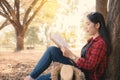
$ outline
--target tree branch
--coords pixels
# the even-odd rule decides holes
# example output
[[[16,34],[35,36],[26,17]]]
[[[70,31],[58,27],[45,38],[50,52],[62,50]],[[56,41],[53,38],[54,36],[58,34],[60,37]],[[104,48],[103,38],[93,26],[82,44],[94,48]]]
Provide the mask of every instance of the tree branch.
[[[9,21],[14,27],[15,28],[20,28],[16,26],[18,26],[12,19],[11,20],[9,16],[1,12],[0,11],[0,15],[7,19],[8,21],[9,19]]]
[[[15,14],[15,11],[11,6],[6,0],[3,1],[4,2],[4,4],[7,9],[11,15],[13,19],[11,19],[12,20],[12,23],[16,24],[16,26],[21,27],[20,21],[17,19],[17,15]],[[19,1],[18,1],[19,2]],[[19,9],[18,9],[19,10]],[[11,22],[11,21],[10,22]]]
[[[9,16],[0,11],[0,15],[4,17],[5,18],[9,19]]]
[[[20,15],[19,11],[20,7],[20,0],[14,0],[15,4],[14,2],[14,11],[16,11],[16,16],[19,23],[20,21]]]
[[[5,22],[1,25],[0,30],[4,28],[5,27],[11,23],[7,20],[9,19],[5,20]]]
[[[32,9],[38,1],[39,0],[34,0],[27,10],[24,16],[23,23],[23,25],[26,24],[28,17]]]
[[[8,12],[3,5],[1,1],[0,4],[1,8],[5,14],[9,16],[9,13]]]
[[[22,29],[21,26],[20,22],[17,18],[15,12],[15,11],[11,6],[6,0],[3,0],[1,1],[6,10],[10,15],[9,16],[4,13],[0,11],[0,15],[7,19],[8,21],[9,19],[9,21],[13,26],[14,28],[19,30]]]
[[[14,10],[9,3],[5,0],[3,0],[3,3],[5,7],[6,7],[13,19],[15,22],[17,20],[16,15]]]
[[[48,0],[42,0],[41,2],[41,6],[40,4],[36,10],[35,10],[33,14],[29,19],[26,24],[27,25],[29,25],[35,16],[39,11],[42,7],[47,1]]]

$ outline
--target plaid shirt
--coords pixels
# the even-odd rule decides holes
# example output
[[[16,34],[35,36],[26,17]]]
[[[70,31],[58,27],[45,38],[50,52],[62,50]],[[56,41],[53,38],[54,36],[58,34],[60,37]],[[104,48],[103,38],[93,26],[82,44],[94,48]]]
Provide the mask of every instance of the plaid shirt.
[[[82,57],[78,59],[77,64],[78,67],[87,71],[87,76],[85,76],[89,79],[87,80],[100,80],[100,79],[104,72],[106,65],[106,61],[107,57],[106,53],[107,49],[106,44],[102,37],[100,36],[98,36],[98,37],[94,39],[94,41],[92,38],[88,40],[88,43],[93,40],[93,42],[92,42],[91,46],[87,49],[86,53],[85,58],[82,58]]]

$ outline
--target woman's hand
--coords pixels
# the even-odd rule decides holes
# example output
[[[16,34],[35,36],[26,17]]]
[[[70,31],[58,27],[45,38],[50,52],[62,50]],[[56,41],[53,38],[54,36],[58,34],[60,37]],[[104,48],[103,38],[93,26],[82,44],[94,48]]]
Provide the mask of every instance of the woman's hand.
[[[63,56],[70,58],[74,55],[73,54],[67,47],[62,47],[60,48],[63,54]]]
[[[76,63],[79,58],[74,55],[67,47],[62,47],[60,48],[63,54],[63,56],[67,57],[71,59]]]

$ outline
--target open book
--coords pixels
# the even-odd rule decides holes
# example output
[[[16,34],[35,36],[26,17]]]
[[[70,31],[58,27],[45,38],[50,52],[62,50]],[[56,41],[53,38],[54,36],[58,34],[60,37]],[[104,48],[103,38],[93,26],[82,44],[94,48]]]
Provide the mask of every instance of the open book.
[[[51,34],[50,39],[59,47],[68,47],[68,45],[65,41],[60,35],[56,34],[52,35]]]
[[[72,52],[76,50],[71,51],[69,48],[69,46],[63,38],[58,34],[53,34],[55,35],[50,35],[50,39],[60,48],[63,47],[67,47],[71,52],[72,53],[74,54],[75,53]],[[73,55],[72,59],[76,58],[74,57]],[[75,55],[76,55],[77,54],[75,54]],[[78,56],[79,56],[79,55],[78,54]]]

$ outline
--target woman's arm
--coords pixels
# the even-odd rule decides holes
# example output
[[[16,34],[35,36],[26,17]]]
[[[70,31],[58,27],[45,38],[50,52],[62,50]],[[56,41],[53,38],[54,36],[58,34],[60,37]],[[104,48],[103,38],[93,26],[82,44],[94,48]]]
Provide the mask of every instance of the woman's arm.
[[[61,47],[61,50],[64,56],[69,58],[76,63],[78,62],[76,61],[80,58],[78,57],[74,54],[73,53],[71,50],[66,47]]]

